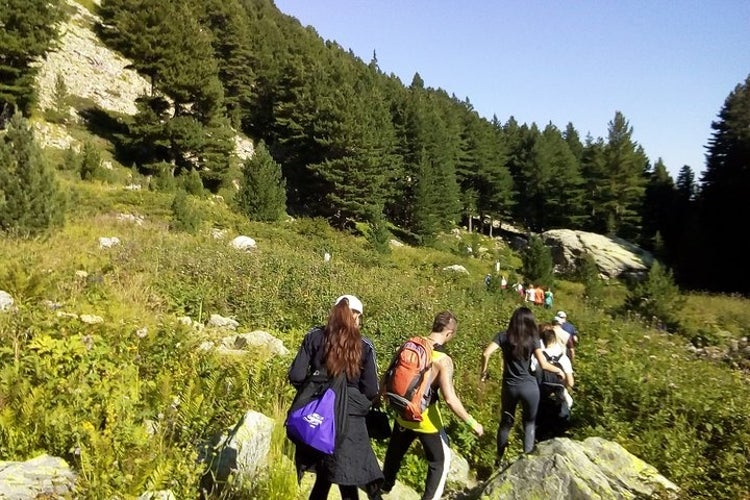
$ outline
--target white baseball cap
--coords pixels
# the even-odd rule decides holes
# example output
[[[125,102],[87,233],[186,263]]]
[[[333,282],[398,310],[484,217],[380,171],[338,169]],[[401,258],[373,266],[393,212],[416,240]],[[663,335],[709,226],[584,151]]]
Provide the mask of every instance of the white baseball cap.
[[[356,296],[352,295],[343,295],[337,298],[334,305],[338,305],[342,300],[346,299],[348,302],[349,308],[354,311],[358,312],[363,315],[363,307],[362,303]]]
[[[566,313],[563,311],[558,311],[556,315],[556,318],[559,318],[565,320],[567,317]]]

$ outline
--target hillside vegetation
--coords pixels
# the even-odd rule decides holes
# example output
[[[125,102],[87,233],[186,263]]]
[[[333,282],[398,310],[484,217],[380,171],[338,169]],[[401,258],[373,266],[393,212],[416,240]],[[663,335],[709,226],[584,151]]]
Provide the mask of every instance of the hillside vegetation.
[[[277,420],[270,470],[259,480],[221,497],[285,499],[299,496],[281,423],[294,392],[285,379],[290,357],[268,358],[264,351],[229,357],[202,347],[227,333],[204,326],[212,313],[237,319],[243,332],[264,329],[294,351],[308,328],[323,322],[335,296],[354,293],[364,301],[364,333],[374,341],[382,368],[404,337],[427,332],[435,312],[450,308],[459,319],[458,335],[448,348],[457,365],[456,388],[469,412],[486,427],[479,439],[448,415],[448,435],[481,480],[492,474],[500,401],[500,360],[492,359],[490,381],[479,382],[480,352],[520,304],[518,296],[485,286],[484,277],[499,261],[501,274],[524,281],[522,258],[502,241],[457,228],[460,220],[527,220],[531,230],[563,226],[640,239],[699,285],[725,290],[746,290],[747,265],[740,246],[714,245],[712,236],[732,234],[723,224],[742,219],[747,182],[728,167],[742,169],[746,139],[734,141],[734,131],[747,129],[741,110],[750,96],[750,80],[730,94],[715,132],[709,180],[700,196],[689,166],[675,185],[660,160],[650,164],[623,114],[616,112],[608,138],[581,142],[573,125],[560,129],[480,118],[468,102],[426,86],[417,73],[409,87],[380,70],[375,59],[368,65],[279,12],[270,0],[187,1],[145,0],[138,10],[132,0],[79,3],[102,18],[75,18],[89,41],[96,29],[108,47],[121,51],[152,84],[131,117],[67,92],[64,78],[56,79],[52,107],[38,107],[33,86],[34,66],[59,36],[51,26],[79,10],[75,2],[12,0],[0,14],[10,52],[0,51],[0,241],[0,287],[15,304],[0,313],[0,458],[21,461],[43,452],[64,458],[78,473],[76,499],[134,498],[146,491],[171,490],[176,498],[195,498],[204,469],[197,459],[202,446],[252,408]],[[572,438],[600,436],[620,443],[680,486],[686,498],[749,498],[750,400],[746,397],[750,308],[743,297],[690,293],[661,303],[659,290],[680,294],[666,272],[652,289],[601,281],[595,278],[550,277],[557,309],[564,309],[580,331]],[[22,112],[38,132],[54,123],[75,148],[38,150]],[[426,464],[412,453],[399,478],[420,485]],[[257,141],[256,156],[239,160],[233,147],[238,132]],[[258,248],[247,253],[228,245],[237,234],[255,238]],[[685,228],[703,235],[694,251],[682,252]],[[742,200],[739,211],[726,204],[727,192]],[[102,249],[101,237],[118,237],[118,245]],[[521,455],[517,434],[506,457]],[[391,237],[423,246],[389,246]],[[586,194],[599,185],[609,187],[592,199]],[[552,311],[539,310],[539,321],[551,320]],[[651,209],[669,206],[666,214],[648,214]],[[690,226],[701,215],[705,231]],[[445,271],[457,263],[469,273]]]
[[[485,425],[486,435],[479,440],[449,417],[448,433],[482,479],[491,473],[499,411],[499,366],[493,363],[491,381],[479,384],[478,369],[481,350],[519,304],[515,295],[486,290],[482,279],[497,259],[510,276],[520,267],[520,258],[495,239],[481,241],[489,250],[482,259],[469,256],[465,250],[473,236],[462,233],[441,236],[434,248],[394,247],[389,255],[375,252],[365,236],[334,231],[324,220],[300,219],[271,224],[249,222],[219,198],[203,195],[186,197],[201,220],[194,234],[173,229],[172,193],[124,190],[124,182],[81,181],[65,170],[57,174],[71,203],[66,226],[38,239],[0,239],[0,287],[13,295],[19,310],[0,314],[0,456],[21,461],[42,451],[65,458],[79,470],[79,498],[130,497],[146,490],[171,489],[180,499],[194,496],[202,469],[195,462],[198,447],[216,433],[232,425],[249,408],[275,417],[280,424],[293,392],[284,380],[289,358],[262,362],[256,356],[227,360],[197,348],[203,340],[219,338],[222,333],[183,326],[176,318],[185,315],[202,324],[213,313],[237,318],[243,332],[261,328],[280,338],[293,351],[308,327],[323,322],[332,300],[341,293],[356,293],[365,303],[364,333],[374,340],[382,365],[406,335],[426,332],[434,313],[448,307],[460,318],[459,335],[449,348],[457,363],[457,389],[470,412]],[[723,363],[696,359],[686,348],[687,338],[660,331],[611,313],[625,300],[624,286],[613,283],[604,288],[604,306],[595,309],[583,302],[583,285],[560,280],[555,305],[566,310],[583,334],[577,358],[573,437],[601,436],[617,441],[680,485],[689,497],[740,498],[750,493],[744,475],[748,467],[750,432],[746,423],[750,405],[742,389],[748,381]],[[689,321],[712,323],[711,331],[742,333],[749,323],[747,302],[737,298],[689,296]],[[264,498],[286,498],[296,491],[291,470],[284,469],[253,488]],[[250,253],[233,250],[227,241],[239,233],[256,238],[258,249]],[[413,457],[402,474],[408,482],[420,483],[422,462]],[[109,249],[99,249],[98,237],[117,236],[122,244]],[[87,324],[66,313],[99,315],[101,324]],[[470,274],[445,272],[443,268],[456,263],[465,266]],[[110,176],[128,181],[128,170],[116,165]],[[123,212],[144,217],[141,224],[117,219]],[[278,482],[287,477],[286,490],[261,489]],[[226,229],[223,240],[210,236],[210,228]],[[519,454],[518,439],[513,439],[511,454]],[[276,453],[291,453],[283,445]]]

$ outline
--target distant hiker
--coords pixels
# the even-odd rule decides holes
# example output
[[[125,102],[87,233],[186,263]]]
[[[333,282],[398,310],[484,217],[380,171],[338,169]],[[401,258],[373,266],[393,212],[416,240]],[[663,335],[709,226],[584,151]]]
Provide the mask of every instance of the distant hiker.
[[[545,293],[544,289],[540,286],[535,289],[534,298],[534,304],[538,306],[542,306],[544,302],[544,297]]]
[[[544,305],[545,309],[551,309],[553,305],[554,296],[552,291],[549,287],[544,293]]]
[[[295,460],[299,481],[306,470],[316,473],[316,479],[309,498],[317,500],[326,499],[332,484],[338,484],[342,500],[358,499],[358,485],[370,493],[378,490],[383,476],[370,443],[365,421],[371,402],[379,393],[375,351],[372,343],[360,333],[360,325],[363,309],[361,301],[353,295],[343,295],[336,299],[326,325],[315,327],[306,334],[288,373],[289,381],[299,389],[311,374],[325,370],[330,378],[345,373],[347,381],[347,391],[348,416],[345,436],[332,455],[324,455],[311,448],[301,445],[296,446]]]
[[[421,415],[421,421],[406,420],[397,414],[392,434],[385,456],[383,471],[385,477],[382,488],[382,492],[389,492],[394,485],[403,458],[414,439],[420,439],[428,464],[428,470],[422,500],[439,499],[443,492],[449,470],[451,454],[443,421],[438,405],[438,389],[445,403],[460,420],[479,436],[483,435],[483,427],[465,409],[455,391],[453,384],[454,365],[451,357],[444,352],[444,345],[454,338],[458,326],[455,316],[447,310],[436,315],[432,327],[432,331],[426,339],[432,346],[432,365],[429,371],[431,380],[428,405]],[[388,385],[384,380],[383,387]]]
[[[534,303],[534,302],[536,295],[536,289],[534,285],[535,284],[530,284],[526,289],[525,294],[526,294],[525,298],[525,302]]]
[[[554,321],[557,322],[562,330],[567,333],[567,337],[563,341],[567,348],[567,353],[571,360],[574,361],[575,355],[575,349],[579,340],[579,336],[577,328],[567,320],[567,314],[563,311],[558,311],[555,316]]]
[[[508,282],[505,276],[503,276],[501,277],[500,286],[501,290],[503,290],[507,289]]]
[[[543,355],[536,320],[531,310],[527,307],[520,307],[513,313],[506,331],[499,332],[482,353],[482,363],[481,380],[487,380],[490,356],[498,349],[502,349],[503,369],[501,396],[501,419],[497,437],[497,448],[498,462],[502,458],[508,443],[509,434],[515,419],[515,411],[519,400],[522,405],[522,415],[524,427],[523,453],[530,453],[533,449],[535,438],[535,423],[540,395],[537,379],[530,371],[530,363],[533,355],[542,368],[557,374],[564,379],[563,370],[550,364]]]
[[[518,293],[521,298],[525,298],[525,291],[523,286],[520,282],[516,282],[513,286],[513,289]]]
[[[492,282],[492,278],[491,274],[486,274],[484,278],[484,282],[485,286],[489,291],[491,283]]]

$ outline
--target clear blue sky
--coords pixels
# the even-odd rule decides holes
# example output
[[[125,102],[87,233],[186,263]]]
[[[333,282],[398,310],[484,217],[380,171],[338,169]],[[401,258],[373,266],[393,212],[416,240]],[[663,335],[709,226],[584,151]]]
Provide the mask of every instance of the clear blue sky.
[[[490,120],[494,114],[504,123],[512,114],[520,123],[535,123],[542,128],[550,121],[562,130],[571,121],[583,139],[588,134],[606,139],[608,124],[619,109],[633,128],[633,139],[642,146],[653,164],[660,156],[674,177],[683,165],[690,165],[696,173],[703,171],[711,121],[715,120],[728,94],[750,74],[750,0],[545,0],[369,0],[275,0],[278,9],[313,27],[323,39],[334,40],[368,63],[375,50],[381,71],[398,76],[407,86],[418,71],[428,87],[441,88],[461,99],[468,98],[479,113]]]

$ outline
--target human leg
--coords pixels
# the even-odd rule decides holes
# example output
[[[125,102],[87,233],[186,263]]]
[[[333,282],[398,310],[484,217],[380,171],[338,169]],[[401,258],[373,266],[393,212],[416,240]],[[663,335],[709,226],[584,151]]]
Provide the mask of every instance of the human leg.
[[[353,485],[339,485],[340,494],[341,496],[341,500],[358,500],[359,498],[358,490],[357,486]]]
[[[521,384],[518,389],[522,404],[522,411],[524,430],[524,453],[530,453],[533,449],[535,440],[536,418],[539,405],[540,394],[539,387],[535,382]]]
[[[501,460],[503,456],[508,443],[510,431],[513,425],[516,406],[518,401],[512,388],[503,384],[501,395],[501,419],[497,436],[497,448],[498,460]]]
[[[424,450],[428,463],[428,471],[425,483],[425,490],[421,500],[434,500],[440,498],[444,489],[450,465],[451,453],[448,443],[448,439],[444,429],[437,433],[431,434],[420,433],[419,438]]]
[[[329,491],[332,483],[326,479],[322,474],[318,473],[313,487],[310,494],[309,500],[327,500]]]
[[[415,432],[401,427],[398,423],[394,423],[394,426],[385,456],[383,468],[384,480],[381,490],[386,492],[390,491],[394,485],[403,457],[416,436]]]

